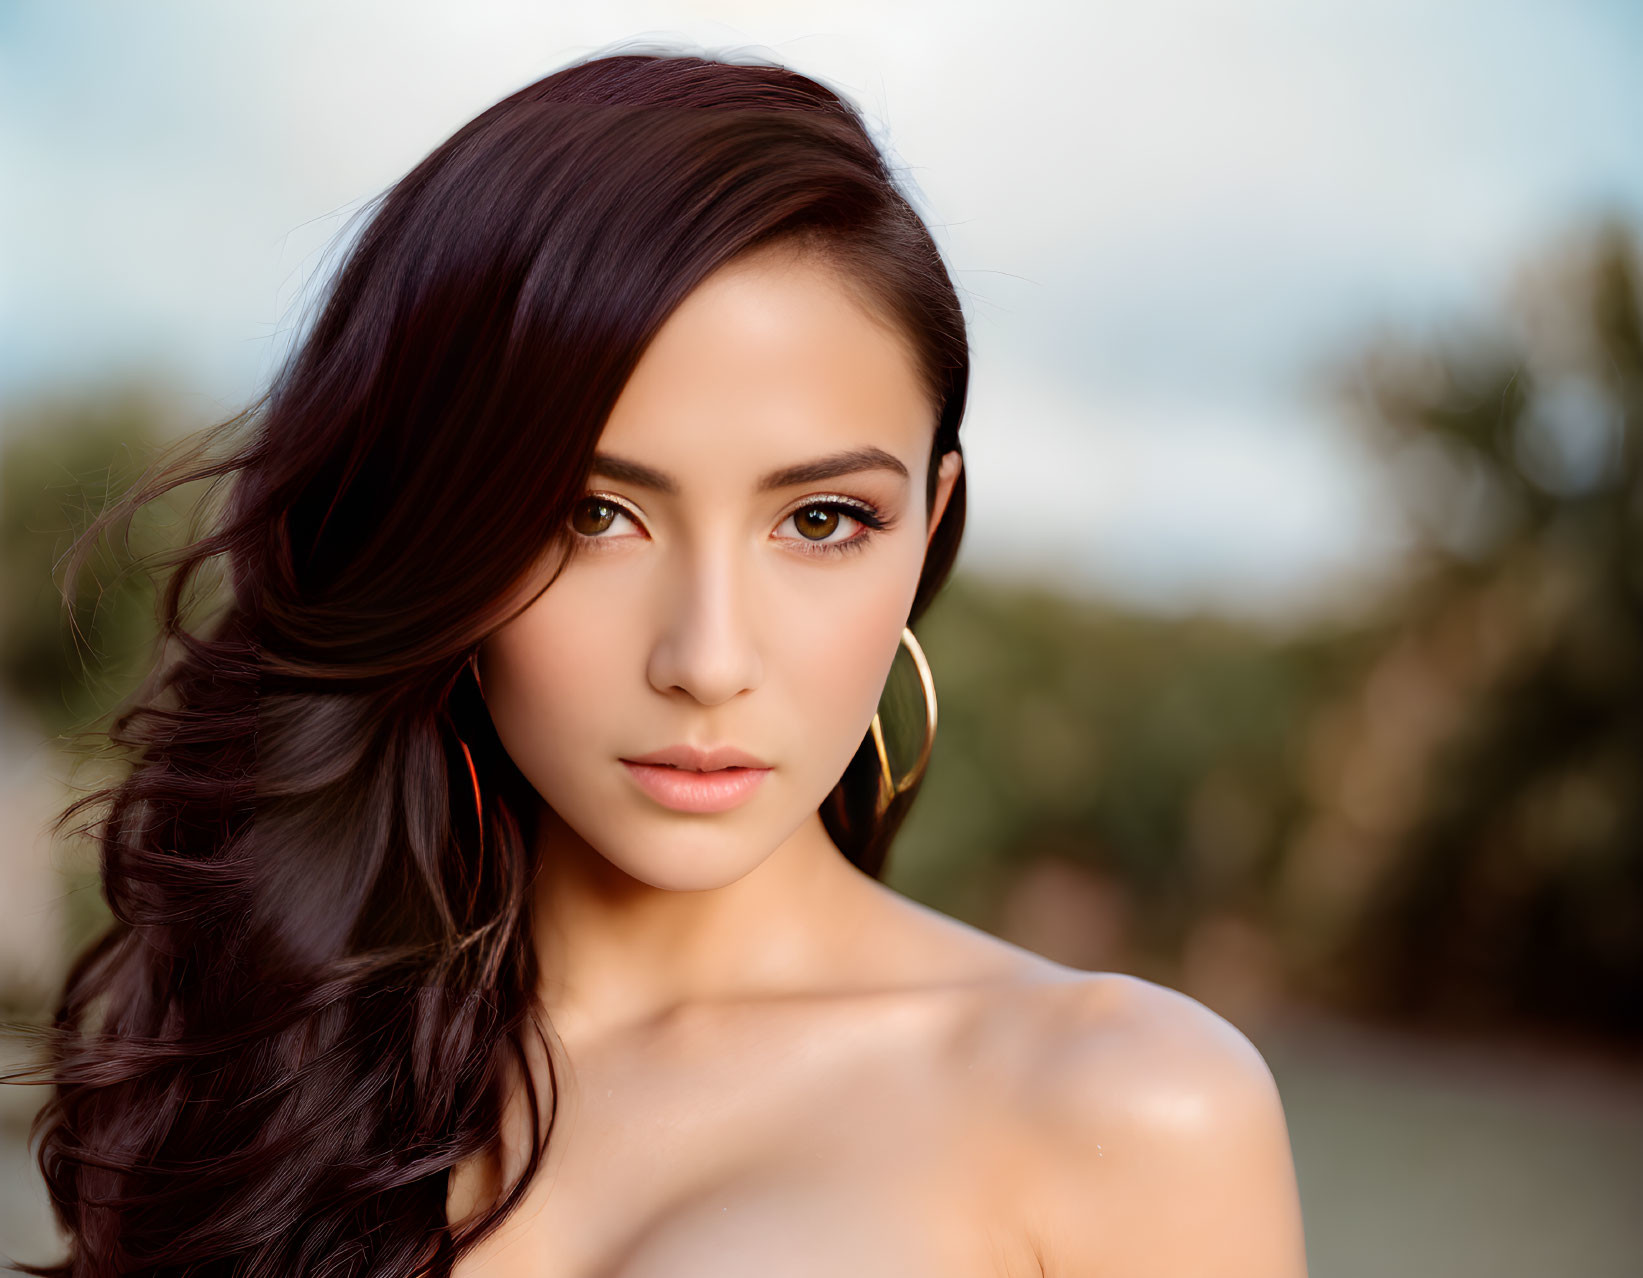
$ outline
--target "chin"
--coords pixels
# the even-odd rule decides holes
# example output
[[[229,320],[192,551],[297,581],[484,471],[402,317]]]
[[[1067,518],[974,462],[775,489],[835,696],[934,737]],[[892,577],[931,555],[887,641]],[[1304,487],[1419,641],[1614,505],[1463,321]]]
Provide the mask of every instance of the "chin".
[[[702,891],[725,887],[739,880],[763,863],[774,850],[774,845],[759,844],[755,846],[740,838],[658,839],[648,844],[643,851],[627,855],[625,849],[608,852],[595,847],[605,859],[632,878],[658,890],[675,891]]]
[[[600,858],[636,881],[666,891],[699,891],[732,884],[766,860],[781,843],[780,831],[771,829],[769,820],[747,819],[748,814],[687,815],[665,811],[635,811],[637,804],[618,795],[607,795],[605,803],[587,804],[593,793],[582,791],[561,807],[548,801],[549,810],[584,846],[584,854]]]

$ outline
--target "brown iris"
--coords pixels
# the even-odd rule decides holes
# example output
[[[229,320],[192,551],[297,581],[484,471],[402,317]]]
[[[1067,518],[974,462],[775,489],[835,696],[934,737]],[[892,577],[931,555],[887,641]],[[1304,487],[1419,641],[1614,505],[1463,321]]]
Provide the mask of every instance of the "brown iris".
[[[823,540],[838,527],[839,512],[823,505],[803,509],[794,514],[795,527],[809,540]]]
[[[608,528],[619,510],[614,504],[596,498],[584,500],[578,503],[573,511],[571,520],[572,526],[578,533],[591,536],[601,533]],[[585,520],[591,511],[591,525]]]

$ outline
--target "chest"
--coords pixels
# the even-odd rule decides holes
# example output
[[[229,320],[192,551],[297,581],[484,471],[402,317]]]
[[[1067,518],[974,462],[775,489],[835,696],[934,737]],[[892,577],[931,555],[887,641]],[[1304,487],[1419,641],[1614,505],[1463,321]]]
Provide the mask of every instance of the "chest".
[[[907,1187],[851,1167],[804,1168],[794,1159],[773,1158],[728,1174],[692,1179],[664,1194],[631,1179],[619,1187],[620,1196],[596,1200],[587,1192],[563,1193],[524,1211],[465,1261],[457,1278],[611,1278],[835,1278],[842,1273],[867,1278],[906,1278],[910,1275],[993,1278],[1005,1271],[984,1262],[992,1246],[976,1227],[978,1204],[958,1196],[940,1203],[931,1186]]]
[[[1018,1223],[1009,1134],[992,1115],[984,1080],[960,1062],[924,1051],[850,1051],[846,1043],[806,1043],[773,1037],[723,1042],[718,1050],[647,1059],[642,1054],[580,1071],[562,1099],[542,1169],[520,1209],[457,1267],[455,1278],[833,1278],[845,1273],[862,1278],[1026,1278],[1039,1273]]]

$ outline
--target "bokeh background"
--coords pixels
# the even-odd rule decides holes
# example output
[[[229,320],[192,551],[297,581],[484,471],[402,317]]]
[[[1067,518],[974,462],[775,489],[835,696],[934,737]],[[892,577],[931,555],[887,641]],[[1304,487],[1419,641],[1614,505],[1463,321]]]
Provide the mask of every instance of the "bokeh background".
[[[1629,0],[1281,0],[1072,3],[502,3],[497,0],[226,4],[6,0],[0,17],[0,994],[8,1017],[45,1015],[68,956],[106,917],[87,848],[46,838],[47,822],[94,778],[65,746],[129,691],[148,654],[154,594],[114,543],[68,615],[53,567],[75,531],[162,443],[245,408],[295,336],[356,212],[460,124],[502,95],[573,58],[631,39],[774,57],[846,91],[872,120],[948,257],[971,320],[970,525],[956,580],[920,629],[940,690],[941,728],[924,793],[891,860],[890,882],[919,899],[1074,966],[1128,971],[1184,989],[1240,1026],[1268,1057],[1289,1113],[1314,1277],[1643,1274],[1643,8]],[[0,1252],[40,1261],[56,1247],[24,1139],[37,1091],[0,1087]],[[188,516],[183,493],[134,528],[134,550],[179,535]]]

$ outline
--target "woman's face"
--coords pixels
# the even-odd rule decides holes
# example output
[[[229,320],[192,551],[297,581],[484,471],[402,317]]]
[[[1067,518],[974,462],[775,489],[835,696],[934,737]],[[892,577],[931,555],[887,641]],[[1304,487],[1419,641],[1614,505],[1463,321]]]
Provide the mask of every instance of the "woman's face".
[[[750,254],[709,276],[668,318],[626,384],[600,438],[588,492],[572,519],[573,556],[556,581],[481,645],[480,672],[487,706],[510,757],[568,828],[627,875],[658,888],[697,890],[735,882],[815,815],[865,735],[894,658],[932,532],[958,472],[958,454],[945,456],[935,510],[927,522],[923,496],[935,414],[901,338],[867,313],[824,264],[780,250]],[[740,750],[769,770],[712,775],[625,763],[675,746]]]

